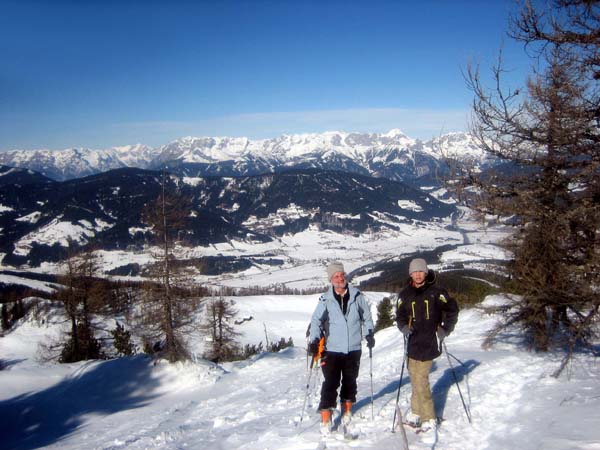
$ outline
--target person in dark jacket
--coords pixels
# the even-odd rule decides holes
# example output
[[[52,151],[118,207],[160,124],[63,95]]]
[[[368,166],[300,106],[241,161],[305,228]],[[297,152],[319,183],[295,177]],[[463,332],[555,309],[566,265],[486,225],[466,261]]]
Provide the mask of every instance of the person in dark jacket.
[[[342,407],[342,424],[346,426],[350,423],[353,404],[356,402],[357,386],[356,380],[358,376],[361,356],[361,343],[364,336],[370,349],[375,345],[374,326],[369,306],[362,293],[347,282],[343,264],[335,262],[328,265],[327,271],[331,286],[320,298],[312,317],[309,332],[309,353],[314,355],[318,352],[319,340],[324,335],[326,339],[325,350],[321,360],[321,366],[324,378],[321,390],[319,409],[321,416],[321,432],[327,435],[332,429],[332,411],[336,408],[337,392],[341,380],[340,398]]]
[[[406,416],[406,420],[411,426],[420,427],[424,431],[435,430],[437,426],[435,413],[429,381],[429,375],[434,359],[441,355],[442,340],[453,331],[458,319],[458,306],[456,301],[448,295],[447,291],[435,284],[435,272],[428,269],[426,261],[420,257],[412,260],[409,266],[409,283],[399,294],[396,309],[396,318],[397,326],[406,338],[408,360],[407,364],[412,387],[411,402],[411,412]]]

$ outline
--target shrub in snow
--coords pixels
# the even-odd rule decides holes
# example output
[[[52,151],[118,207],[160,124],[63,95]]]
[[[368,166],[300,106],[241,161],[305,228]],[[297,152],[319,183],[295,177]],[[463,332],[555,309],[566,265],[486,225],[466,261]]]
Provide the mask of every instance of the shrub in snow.
[[[392,309],[393,309],[391,299],[388,297],[384,297],[381,302],[377,306],[377,321],[375,325],[375,332],[389,327],[394,325],[394,317]]]
[[[116,328],[110,331],[113,338],[113,344],[118,355],[123,356],[130,356],[135,354],[135,347],[131,340],[131,334],[129,330],[125,330],[124,326],[117,322]]]

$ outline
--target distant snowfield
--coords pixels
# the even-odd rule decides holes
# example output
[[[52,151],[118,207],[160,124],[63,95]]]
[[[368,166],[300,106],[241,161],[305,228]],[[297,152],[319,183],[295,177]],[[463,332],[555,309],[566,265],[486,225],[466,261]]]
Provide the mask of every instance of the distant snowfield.
[[[448,253],[446,265],[459,260],[457,255],[465,254],[472,260],[505,260],[511,256],[498,247],[498,243],[509,234],[505,227],[494,227],[482,228],[480,223],[474,221],[467,213],[450,228],[450,222],[402,224],[399,230],[381,232],[375,234],[365,233],[358,235],[343,235],[329,231],[320,231],[312,228],[293,235],[286,235],[272,242],[266,243],[251,243],[233,240],[228,242],[190,250],[185,254],[189,257],[214,256],[251,256],[275,258],[283,260],[283,265],[277,266],[255,264],[249,269],[237,273],[218,276],[197,276],[196,281],[207,285],[237,287],[283,285],[289,288],[299,288],[320,287],[326,283],[325,266],[329,261],[338,260],[343,262],[347,273],[382,260],[397,259],[422,250],[430,250],[443,245],[450,244],[464,246],[463,250]]]
[[[271,287],[276,285],[299,289],[322,287],[327,283],[325,268],[328,262],[335,260],[342,261],[348,273],[377,262],[405,257],[410,254],[431,249],[448,244],[458,245],[457,249],[443,252],[439,264],[431,264],[434,269],[443,269],[460,262],[467,268],[490,270],[486,262],[509,259],[510,255],[498,246],[499,241],[508,235],[507,229],[500,227],[483,228],[468,218],[458,224],[460,232],[448,229],[449,223],[433,223],[403,224],[398,231],[388,231],[375,234],[345,235],[328,231],[320,231],[312,228],[293,235],[286,235],[267,243],[246,242],[235,240],[206,247],[178,248],[176,253],[183,258],[199,258],[209,256],[238,257],[254,257],[260,260],[279,260],[281,264],[254,263],[250,268],[239,272],[222,274],[217,276],[195,275],[194,282],[215,288],[223,286],[244,288],[254,286]],[[136,264],[142,266],[153,262],[152,253],[159,254],[160,250],[141,252],[100,250],[96,252],[99,267],[106,273],[123,266]],[[59,273],[63,271],[60,264],[43,263],[40,267],[31,271],[46,273]],[[376,277],[380,272],[373,272],[356,279],[357,283]],[[13,277],[5,284],[29,284]],[[13,269],[0,265],[0,269]],[[4,279],[0,273],[0,283]]]
[[[54,293],[59,286],[53,283],[39,281],[35,280],[25,279],[14,275],[0,274],[0,283],[8,285],[13,285],[26,286],[32,289],[47,293]]]
[[[28,318],[0,340],[0,354],[7,366],[0,374],[0,431],[3,449],[199,449],[292,450],[316,449],[319,443],[317,406],[320,375],[313,376],[304,420],[299,424],[308,376],[304,346],[304,333],[318,296],[264,296],[235,298],[240,317],[253,317],[239,326],[244,344],[264,340],[265,328],[270,340],[292,337],[297,346],[274,354],[263,354],[246,361],[217,366],[202,360],[181,364],[154,363],[143,356],[63,365],[37,363],[34,358],[37,343],[55,337],[64,325],[59,314],[44,320]],[[461,311],[456,331],[447,339],[448,350],[465,365],[452,361],[464,398],[473,418],[469,425],[446,356],[436,359],[431,378],[437,413],[444,417],[436,450],[572,449],[600,450],[600,408],[598,360],[581,354],[558,380],[549,376],[557,367],[559,356],[527,353],[508,340],[487,352],[480,348],[484,333],[496,321],[494,316],[475,309]],[[374,421],[372,417],[368,352],[363,352],[353,427],[360,433],[356,441],[332,440],[327,448],[358,449],[401,449],[400,433],[390,433],[403,352],[402,336],[394,327],[378,332],[372,360]],[[410,386],[406,372],[400,389],[400,404],[404,411],[409,406]],[[384,293],[366,293],[373,312]],[[411,449],[429,448],[410,432]],[[192,349],[200,351],[202,339],[198,335],[191,340]],[[500,297],[488,297],[487,304],[501,301]]]
[[[455,250],[444,252],[441,258],[441,262],[444,264],[459,262],[467,263],[476,260],[491,260],[495,259],[500,260],[508,260],[511,256],[509,252],[500,248],[496,245],[484,244],[478,245],[465,245],[460,247]]]
[[[79,244],[85,244],[95,236],[94,231],[101,231],[114,226],[99,219],[95,220],[96,226],[85,220],[80,220],[78,226],[67,221],[61,221],[54,219],[48,224],[38,230],[28,234],[15,243],[15,249],[14,254],[24,256],[28,255],[34,243],[51,245],[57,243],[64,247],[68,247],[70,239]]]
[[[444,245],[455,245],[461,247],[444,255],[441,268],[454,263],[471,261],[471,268],[486,267],[479,265],[481,261],[507,259],[511,256],[496,246],[511,231],[501,226],[484,227],[472,217],[472,213],[466,208],[459,207],[460,214],[457,218],[429,222],[409,221],[390,224],[389,228],[376,232],[367,231],[360,234],[343,234],[311,227],[300,233],[284,235],[266,243],[245,240],[233,240],[202,247],[182,247],[177,250],[180,258],[222,257],[229,258],[253,258],[252,266],[242,271],[217,275],[196,275],[194,281],[213,287],[263,287],[284,286],[291,289],[303,289],[323,286],[326,281],[324,276],[327,263],[334,260],[342,260],[348,273],[378,262],[402,258],[417,252],[435,249]],[[36,232],[23,237],[16,244],[15,255],[27,255],[35,243],[68,245],[68,237],[82,244],[93,238],[96,231],[108,228],[114,225],[96,219],[94,223],[83,221],[75,225],[55,220]],[[113,270],[130,265],[143,265],[153,262],[152,254],[160,253],[159,249],[146,249],[142,251],[98,251],[100,269],[106,274]],[[60,264],[44,263],[38,268],[29,269],[36,272],[57,274],[63,271]],[[316,212],[301,210],[292,205],[284,212],[299,217]],[[379,222],[385,222],[387,215],[373,211],[373,215]],[[260,222],[271,221],[270,225],[281,219],[275,215]],[[129,233],[134,234],[140,229],[131,228]],[[0,264],[0,269],[14,269]],[[404,207],[416,206],[409,202]],[[34,220],[34,216],[21,219]],[[274,260],[275,264],[268,264],[269,260]],[[361,281],[368,279],[362,274]]]

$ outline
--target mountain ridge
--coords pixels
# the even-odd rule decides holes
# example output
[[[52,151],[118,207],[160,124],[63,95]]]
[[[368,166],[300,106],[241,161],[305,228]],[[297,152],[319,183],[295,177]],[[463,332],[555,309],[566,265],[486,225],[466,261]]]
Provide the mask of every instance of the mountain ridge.
[[[466,133],[451,133],[426,141],[409,138],[397,128],[385,133],[355,133],[339,131],[286,135],[268,139],[254,140],[244,137],[184,137],[155,148],[139,144],[117,147],[101,150],[71,148],[63,150],[15,150],[0,152],[0,164],[34,170],[56,181],[61,181],[95,174],[122,167],[136,167],[144,169],[157,169],[166,167],[182,176],[243,176],[282,171],[292,167],[311,167],[329,170],[342,170],[402,181],[417,180],[439,170],[444,155],[485,160],[483,153],[476,147],[471,136]]]

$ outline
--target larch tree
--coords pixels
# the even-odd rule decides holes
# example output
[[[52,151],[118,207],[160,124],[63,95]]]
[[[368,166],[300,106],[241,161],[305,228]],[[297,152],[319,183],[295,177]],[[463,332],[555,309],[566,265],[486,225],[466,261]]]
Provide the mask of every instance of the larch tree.
[[[240,353],[240,346],[236,339],[241,334],[235,330],[233,322],[238,312],[235,307],[233,300],[227,300],[222,296],[210,300],[205,304],[204,320],[202,328],[209,339],[209,344],[204,356],[205,358],[215,362],[228,361],[236,358]]]
[[[63,345],[60,356],[60,361],[65,363],[91,359],[97,359],[103,357],[100,343],[95,336],[92,315],[96,310],[96,305],[94,301],[94,290],[95,278],[98,268],[97,260],[91,248],[75,255],[73,242],[69,241],[69,256],[65,263],[65,270],[58,280],[64,286],[57,294],[57,299],[63,303],[67,317],[70,323],[70,331],[66,340]]]
[[[142,316],[146,340],[159,343],[160,354],[171,362],[188,359],[189,353],[186,344],[185,334],[193,329],[193,315],[198,306],[199,298],[195,295],[197,291],[186,274],[183,265],[176,255],[177,244],[185,233],[186,225],[191,209],[189,200],[177,192],[176,187],[169,183],[167,175],[163,172],[161,183],[161,192],[157,199],[148,205],[144,213],[144,220],[151,228],[158,250],[152,254],[156,262],[153,266],[150,275],[153,280],[145,284],[145,289]]]
[[[523,44],[532,59],[531,74],[523,88],[507,88],[502,60],[492,69],[493,87],[486,87],[478,67],[470,66],[465,77],[474,95],[471,131],[479,146],[502,162],[499,169],[478,172],[468,167],[455,165],[454,188],[469,194],[470,204],[484,216],[511,217],[516,230],[506,242],[515,257],[508,268],[518,300],[508,308],[502,321],[488,336],[488,344],[511,326],[521,327],[532,349],[545,352],[553,346],[560,346],[567,349],[560,371],[570,359],[576,345],[589,345],[598,318],[600,279],[600,38],[600,1],[556,0],[543,5],[526,2],[511,20],[509,35]]]

